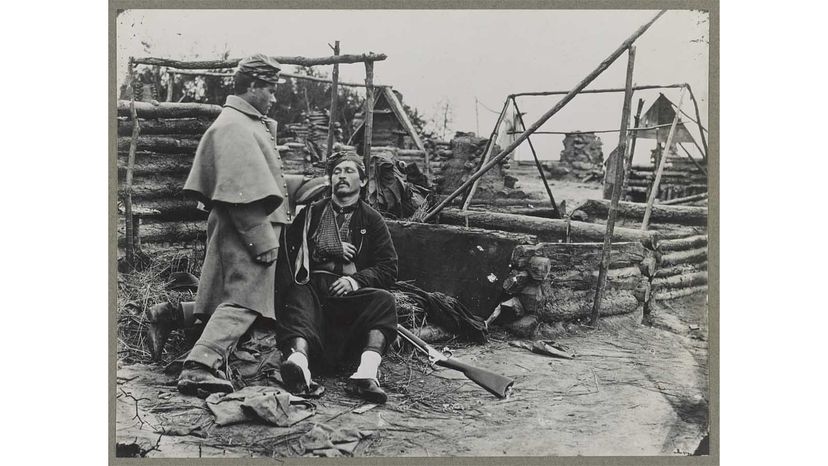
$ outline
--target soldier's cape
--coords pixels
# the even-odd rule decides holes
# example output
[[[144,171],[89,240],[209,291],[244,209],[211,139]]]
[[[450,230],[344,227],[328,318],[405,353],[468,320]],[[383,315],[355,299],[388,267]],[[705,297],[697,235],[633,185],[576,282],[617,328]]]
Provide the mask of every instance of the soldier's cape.
[[[257,201],[263,201],[267,214],[273,212],[282,202],[284,195],[276,181],[280,166],[269,163],[268,156],[252,134],[261,120],[251,118],[243,109],[235,108],[228,97],[228,103],[217,119],[205,133],[198,146],[192,168],[184,187],[184,193],[199,200],[209,210],[216,201],[234,204],[247,204]],[[268,126],[274,136],[276,132],[276,123],[269,119]]]

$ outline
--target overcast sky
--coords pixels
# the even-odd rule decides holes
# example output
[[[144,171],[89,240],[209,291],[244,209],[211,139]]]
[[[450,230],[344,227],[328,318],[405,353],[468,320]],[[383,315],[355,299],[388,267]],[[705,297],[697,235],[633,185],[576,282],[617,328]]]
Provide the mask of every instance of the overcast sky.
[[[507,95],[516,92],[571,89],[640,26],[653,17],[658,11],[632,10],[128,10],[117,19],[118,80],[122,78],[128,56],[150,56],[183,59],[217,59],[227,50],[233,58],[260,52],[271,55],[319,57],[333,54],[327,44],[340,39],[341,54],[372,52],[388,54],[388,59],[375,64],[375,83],[390,84],[404,95],[404,101],[429,118],[437,115],[440,104],[450,101],[453,114],[452,130],[490,134]],[[708,23],[706,13],[681,10],[669,10],[637,42],[634,83],[641,85],[689,82],[699,102],[703,124],[707,127],[708,81]],[[624,94],[579,95],[540,129],[550,131],[618,129]],[[518,100],[528,127],[561,98],[557,97],[525,97]],[[588,88],[623,87],[627,61],[624,54]],[[532,138],[542,158],[558,159],[562,136],[537,135]],[[353,82],[364,81],[364,67],[361,63],[340,66],[340,79]],[[606,156],[618,142],[617,133],[600,134]],[[645,111],[660,91],[641,91],[634,96],[633,109],[638,98],[645,98]],[[638,144],[635,161],[644,162],[652,145],[646,141]],[[662,90],[674,103],[678,101],[679,90]],[[682,109],[693,115],[692,103],[686,97]],[[690,123],[686,124],[698,141],[698,131]],[[480,103],[475,113],[475,97]]]

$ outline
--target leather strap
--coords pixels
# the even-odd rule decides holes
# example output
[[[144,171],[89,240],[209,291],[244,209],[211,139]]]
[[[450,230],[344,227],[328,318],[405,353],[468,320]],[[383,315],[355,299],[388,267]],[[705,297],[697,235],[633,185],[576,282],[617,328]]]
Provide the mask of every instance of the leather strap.
[[[310,277],[309,254],[307,239],[312,215],[312,211],[311,206],[308,206],[303,226],[302,237],[302,246],[298,252],[294,266],[295,266],[294,280],[296,284],[305,285],[309,282]],[[298,279],[301,270],[304,270],[305,277],[302,281]]]

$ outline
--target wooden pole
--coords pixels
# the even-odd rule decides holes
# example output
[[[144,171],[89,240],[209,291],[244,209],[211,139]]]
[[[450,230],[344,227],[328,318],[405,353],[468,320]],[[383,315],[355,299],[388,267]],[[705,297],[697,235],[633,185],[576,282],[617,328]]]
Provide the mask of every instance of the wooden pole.
[[[447,208],[440,214],[440,223],[450,225],[464,225],[479,228],[537,235],[540,241],[553,242],[568,236],[575,242],[603,242],[606,232],[605,224],[555,219],[517,214],[510,214],[487,211],[470,210],[465,212],[454,208]],[[643,232],[639,229],[616,227],[613,232],[613,241],[618,242],[638,241],[648,248],[654,250],[658,248],[660,237],[659,233],[655,231]]]
[[[333,66],[331,90],[331,102],[329,114],[329,123],[326,154],[323,161],[330,157],[333,150],[336,115],[338,103],[338,90],[339,68],[339,64],[335,63]],[[333,46],[334,56],[338,56],[340,51],[340,42],[337,40]]]
[[[366,96],[364,106],[364,121],[363,126],[364,132],[363,153],[363,157],[365,168],[370,174],[371,150],[372,141],[373,119],[374,91],[373,84],[373,62],[365,62],[366,78],[365,77],[366,88]]]
[[[619,129],[608,129],[604,130],[580,130],[558,131],[536,131],[531,134],[536,135],[541,135],[545,134],[550,135],[566,135],[574,133],[591,133],[595,134],[602,133],[618,133]],[[628,128],[628,133],[633,133],[642,131],[655,130],[665,127],[670,127],[669,123],[666,124],[643,127],[634,127]],[[518,131],[511,131],[506,134],[522,134]]]
[[[600,133],[617,133],[619,129],[607,129],[605,130],[581,130],[559,131],[537,131],[533,133],[533,135],[542,134],[548,134],[552,135],[556,134],[561,135],[565,135],[578,132],[583,133],[591,133],[595,134]],[[634,127],[628,128],[628,133],[632,133],[642,131],[646,131],[670,126],[672,124],[668,123],[666,124],[643,127]],[[518,131],[511,131],[506,134],[522,134]]]
[[[271,57],[281,64],[306,66],[325,65],[331,65],[335,63],[345,64],[352,63],[365,63],[385,60],[388,57],[384,54],[367,53],[369,54],[351,55],[342,55],[327,57],[312,58],[297,56],[275,56]],[[237,66],[241,58],[222,60],[192,61],[184,61],[152,57],[134,58],[134,64],[156,65],[180,69],[218,69],[233,68]]]
[[[637,131],[632,131],[630,147],[624,167],[624,178],[622,186],[622,195],[626,190],[629,179],[629,175],[632,165],[637,138]],[[639,98],[637,106],[636,114],[634,118],[634,123],[635,129],[639,128],[641,114],[643,109],[644,100]]]
[[[668,135],[665,146],[665,150],[662,151],[654,181],[650,192],[641,228],[645,232],[648,228],[649,221],[652,211],[652,207],[656,197],[657,197],[659,185],[669,152],[670,146],[674,137],[676,128],[679,120],[679,112],[675,111],[675,116]],[[684,98],[685,89],[682,89],[679,100],[678,108],[680,108]]]
[[[184,76],[200,76],[204,77],[209,76],[216,77],[229,78],[234,76],[235,72],[216,72],[202,71],[180,70],[176,70],[175,73]],[[288,76],[288,74],[284,72],[280,72],[280,77]]]
[[[708,198],[708,193],[702,193],[698,194],[680,198],[675,198],[661,203],[658,205],[676,205],[691,202],[703,200]]]
[[[153,86],[154,92],[153,99],[157,101],[161,101],[161,94],[160,96],[161,88],[161,77],[160,66],[153,66]]]
[[[479,134],[479,114],[478,109],[479,103],[477,97],[475,97],[475,107],[476,127],[476,134],[480,135]]]
[[[702,173],[706,176],[707,176],[707,172],[705,168],[700,165],[692,156],[689,152],[681,143],[677,143],[676,145],[678,145],[683,151],[686,155]]]
[[[125,223],[126,247],[126,257],[128,265],[131,267],[135,264],[135,231],[133,220],[132,191],[133,173],[135,162],[135,155],[137,148],[137,143],[140,130],[139,122],[135,105],[135,81],[133,75],[134,71],[132,59],[130,59],[129,64],[130,83],[132,84],[133,88],[130,112],[133,126],[131,140],[128,154],[128,158],[125,178],[124,195]],[[138,85],[142,85],[139,81]]]
[[[199,71],[177,70],[174,73],[187,76],[204,76],[225,77],[225,78],[234,76],[235,72],[219,72]],[[286,72],[280,72],[280,77],[306,80],[324,83],[332,84],[332,79],[311,76]],[[367,86],[363,83],[353,83],[339,80],[338,86],[359,87],[365,88]],[[373,87],[378,88],[393,87],[389,85],[374,83]]]
[[[135,102],[134,106],[140,118],[152,119],[167,118],[187,118],[200,117],[214,119],[218,116],[222,109],[220,105],[190,102],[186,103],[168,103],[164,102],[157,105],[147,102]],[[128,100],[119,100],[117,103],[117,111],[119,116],[130,116],[131,112],[132,102]]]
[[[531,150],[535,163],[549,198],[552,205],[554,218],[562,218],[560,211],[559,211],[550,187],[543,171],[543,168],[536,153],[535,149],[532,143],[531,138],[527,137],[527,141]],[[525,132],[526,127],[515,98],[513,96],[512,101],[522,128]]]
[[[481,162],[481,166],[486,164],[488,162],[495,143],[495,139],[506,113],[510,99],[506,98],[503,108],[499,115],[486,146]],[[463,202],[462,210],[467,210],[476,191],[479,185],[479,178],[472,185]]]
[[[688,84],[686,87],[690,94],[691,100],[694,106],[696,117],[696,121],[698,125],[701,139],[704,150],[702,153],[703,158],[707,161],[708,147],[703,126],[702,126],[698,104],[692,90]]]
[[[166,98],[166,102],[172,102],[173,98],[174,84],[174,76],[175,76],[173,72],[168,71],[166,74],[167,74],[168,84]]]
[[[700,226],[698,225],[707,225],[708,213],[707,207],[689,206],[672,206],[661,204],[654,204],[650,218],[671,224]],[[586,214],[591,219],[606,219],[608,215],[611,202],[606,200],[589,199],[576,209]],[[637,222],[642,220],[646,209],[646,204],[641,203],[620,201],[615,210],[617,218],[624,218]]]
[[[537,121],[511,144],[495,157],[482,167],[465,182],[424,216],[423,221],[427,221],[432,218],[470,185],[482,176],[497,163],[508,155],[526,139],[529,135],[533,133],[591,83],[598,76],[604,71],[637,39],[659,18],[667,11],[662,9],[649,21],[639,28],[589,74]]]
[[[279,76],[290,78],[326,83],[332,83],[331,79],[310,76],[299,74],[290,73],[286,73],[282,72]],[[338,86],[356,87],[365,88],[367,84],[361,83],[354,83],[338,80]],[[391,85],[372,83],[374,88],[391,88]]]
[[[677,83],[679,84],[656,85],[650,85],[634,86],[633,91],[657,89],[679,88],[686,87],[687,83]],[[567,95],[568,91],[542,91],[540,92],[525,92],[512,94],[508,97],[531,96]],[[603,89],[590,89],[581,91],[582,94],[605,93],[616,93],[625,92],[626,88],[607,88]]]
[[[628,62],[626,78],[626,90],[624,97],[619,136],[619,143],[615,159],[613,161],[615,165],[614,178],[612,185],[611,200],[608,212],[606,231],[604,239],[601,262],[599,268],[598,282],[594,299],[591,320],[591,325],[596,327],[607,280],[607,273],[609,266],[613,235],[618,205],[623,188],[624,156],[626,152],[627,140],[627,132],[631,110],[632,91],[632,85],[635,57],[635,46],[630,46],[628,50]]]

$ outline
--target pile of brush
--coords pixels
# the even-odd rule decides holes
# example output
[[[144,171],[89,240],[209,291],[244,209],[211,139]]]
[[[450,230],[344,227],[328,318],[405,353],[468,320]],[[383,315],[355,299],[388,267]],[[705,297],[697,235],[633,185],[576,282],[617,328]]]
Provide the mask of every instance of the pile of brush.
[[[180,272],[186,272],[198,276],[200,268],[192,253],[169,252],[155,255],[147,259],[140,270],[118,274],[117,303],[116,307],[118,360],[127,363],[151,363],[152,359],[146,335],[148,323],[145,316],[145,311],[155,304],[168,302],[175,306],[182,302],[195,301],[194,291],[170,289],[171,275]],[[451,325],[435,325],[429,322],[429,310],[424,308],[424,301],[413,296],[410,290],[403,291],[405,283],[400,283],[391,291],[395,299],[399,323],[410,329],[426,341],[432,342],[449,340],[455,336]],[[178,356],[188,349],[185,336],[179,332],[173,331],[167,343],[161,360],[167,362]]]
[[[144,313],[146,309],[158,303],[170,302],[176,306],[179,302],[195,300],[194,293],[186,290],[180,291],[168,289],[171,275],[176,272],[187,272],[196,274],[197,264],[190,254],[174,252],[152,256],[140,270],[118,274],[118,283],[116,308],[117,330],[117,350],[118,360],[127,363],[150,363],[152,360],[145,334],[147,323]],[[164,359],[174,357],[183,351],[183,336],[173,332],[167,345]]]

